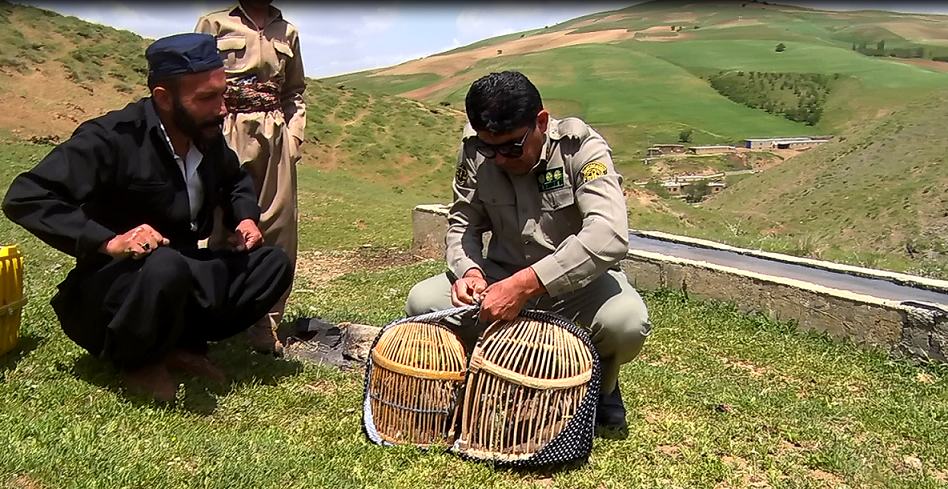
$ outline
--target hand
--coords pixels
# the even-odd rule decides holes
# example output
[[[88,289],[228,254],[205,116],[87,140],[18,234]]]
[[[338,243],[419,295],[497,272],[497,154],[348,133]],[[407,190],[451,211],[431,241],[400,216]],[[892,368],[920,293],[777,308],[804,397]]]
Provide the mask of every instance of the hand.
[[[228,238],[228,243],[237,251],[243,251],[252,249],[262,243],[264,239],[255,222],[250,219],[245,219],[238,224],[233,235]]]
[[[142,224],[123,234],[118,235],[102,245],[99,251],[108,255],[114,258],[120,259],[131,256],[135,259],[140,259],[148,255],[160,246],[165,246],[171,243],[148,224]]]
[[[472,305],[480,298],[481,294],[487,287],[487,282],[478,269],[472,269],[465,273],[465,276],[457,280],[452,284],[451,291],[451,299],[454,306]]]
[[[486,288],[482,295],[479,317],[485,321],[506,320],[512,320],[521,312],[527,300],[534,296],[546,292],[532,268],[528,267],[506,279],[495,283]]]

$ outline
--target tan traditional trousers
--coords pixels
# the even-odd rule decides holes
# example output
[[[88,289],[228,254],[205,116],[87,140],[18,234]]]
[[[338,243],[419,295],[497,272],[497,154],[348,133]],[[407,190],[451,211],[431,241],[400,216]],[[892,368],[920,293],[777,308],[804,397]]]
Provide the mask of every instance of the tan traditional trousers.
[[[222,129],[229,144],[253,178],[261,211],[259,226],[266,243],[275,245],[285,250],[295,267],[298,242],[297,217],[297,178],[296,165],[301,156],[299,147],[304,137],[305,119],[305,103],[302,98],[305,82],[297,29],[283,18],[279,10],[271,6],[265,24],[258,27],[239,4],[233,7],[209,13],[199,19],[195,31],[215,35],[223,58],[228,81],[226,100],[229,112]],[[281,322],[288,291],[267,315],[248,332],[255,347],[280,354],[283,350],[274,333]],[[226,247],[227,230],[218,224],[207,245],[211,248]]]
[[[469,124],[465,127],[454,184],[454,195],[446,238],[446,251],[449,273],[433,276],[415,285],[410,291],[405,312],[410,316],[451,308],[450,289],[453,280],[473,268],[480,270],[490,285],[530,266],[548,292],[527,302],[525,307],[555,312],[577,322],[590,333],[601,359],[603,393],[610,393],[615,389],[620,366],[637,357],[652,329],[646,306],[617,265],[628,253],[628,217],[621,176],[614,168],[608,143],[595,131],[578,118],[550,119],[538,164],[527,175],[511,176],[491,159],[487,159],[475,149],[476,133]],[[451,325],[466,344],[476,339],[486,325],[477,326],[454,319]],[[492,231],[485,258],[483,253],[482,233]]]

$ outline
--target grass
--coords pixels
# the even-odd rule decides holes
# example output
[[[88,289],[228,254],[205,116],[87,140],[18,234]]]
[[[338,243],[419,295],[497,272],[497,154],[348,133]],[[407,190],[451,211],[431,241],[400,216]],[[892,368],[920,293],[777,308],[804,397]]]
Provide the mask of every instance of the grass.
[[[144,85],[147,69],[144,53],[147,42],[137,34],[102,25],[89,23],[72,16],[62,16],[51,11],[29,6],[15,5],[0,0],[0,13],[8,24],[0,37],[0,46],[4,53],[0,61],[0,67],[9,66],[22,71],[34,69],[38,65],[54,60],[62,64],[75,82],[88,86],[89,83],[108,79],[134,85]]]
[[[0,458],[0,483],[7,487],[569,487],[790,487],[943,487],[948,471],[948,455],[940,448],[948,444],[948,370],[890,360],[884,353],[796,331],[793,324],[741,312],[727,304],[694,300],[670,291],[643,292],[655,329],[641,357],[623,368],[620,380],[629,411],[629,435],[623,439],[597,438],[589,465],[555,471],[523,472],[467,462],[439,450],[427,453],[408,448],[384,448],[371,445],[360,431],[361,376],[311,364],[251,354],[240,336],[214,346],[210,355],[229,372],[231,383],[218,386],[199,379],[180,378],[183,388],[173,405],[159,405],[122,392],[116,371],[89,356],[63,335],[47,301],[73,263],[6,220],[0,222],[4,243],[19,243],[26,256],[26,305],[19,348],[0,359]],[[407,292],[416,281],[445,269],[441,262],[426,262],[378,272],[355,271],[315,287],[299,274],[286,321],[302,316],[380,324],[400,317]],[[401,202],[382,203],[367,197],[373,189],[366,181],[338,179],[306,165],[300,166],[303,216],[319,215],[333,194],[347,203],[338,211],[324,213],[324,220],[301,219],[302,250],[354,247],[369,238],[395,247],[407,247],[408,225],[403,221],[355,237],[346,225],[356,219],[384,222],[408,211]],[[6,188],[15,174],[35,164],[49,147],[19,143],[3,146],[0,187]],[[319,195],[309,184],[319,182]]]

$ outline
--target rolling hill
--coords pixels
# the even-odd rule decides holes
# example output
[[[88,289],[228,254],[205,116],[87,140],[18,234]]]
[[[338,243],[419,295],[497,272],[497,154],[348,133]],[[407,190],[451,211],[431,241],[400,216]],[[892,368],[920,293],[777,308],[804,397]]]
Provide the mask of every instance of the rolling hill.
[[[837,134],[948,83],[948,64],[930,60],[948,53],[948,16],[908,14],[876,11],[832,12],[751,1],[673,2],[660,1],[584,17],[542,29],[498,37],[391,67],[333,77],[325,81],[453,106],[463,105],[463,95],[470,82],[488,72],[511,68],[521,70],[537,82],[554,116],[579,115],[600,129],[613,142],[617,160],[628,163],[623,170],[639,174],[630,164],[639,158],[649,142],[675,142],[680,129],[694,129],[694,144],[733,144],[751,136]],[[720,72],[738,70],[765,73],[809,73],[835,77],[818,122],[811,126],[736,103],[711,88],[706,79]],[[911,49],[920,49],[925,59],[894,57],[904,55]],[[885,46],[881,56],[856,50],[874,50],[881,40]],[[774,46],[783,43],[786,50],[777,53]]]
[[[303,249],[409,248],[410,208],[419,203],[448,202],[458,135],[464,120],[462,98],[470,81],[492,69],[522,69],[538,83],[554,116],[581,115],[608,136],[626,180],[632,228],[668,231],[795,254],[944,277],[944,211],[941,161],[945,141],[937,132],[948,74],[932,68],[938,61],[867,55],[856,50],[884,39],[887,49],[924,48],[926,57],[939,56],[948,46],[948,17],[872,11],[832,12],[751,2],[685,3],[654,2],[577,19],[543,29],[499,37],[393,67],[308,82],[308,129],[299,175]],[[148,41],[137,35],[34,8],[0,2],[0,140],[21,165],[8,171],[23,170],[82,121],[144,95],[143,51]],[[640,160],[646,143],[675,142],[681,129],[694,129],[694,143],[735,143],[748,136],[834,134],[837,140],[785,160],[766,153],[667,160],[646,166]],[[712,87],[713,77],[740,78],[756,79],[741,90],[752,90],[771,79],[761,97],[780,97],[784,104],[808,97],[793,80],[827,79],[821,119],[813,126],[733,101],[737,96]],[[758,175],[733,177],[727,190],[696,207],[631,184],[632,180],[684,173],[752,168],[768,168]],[[779,41],[787,47],[780,54],[773,48]]]

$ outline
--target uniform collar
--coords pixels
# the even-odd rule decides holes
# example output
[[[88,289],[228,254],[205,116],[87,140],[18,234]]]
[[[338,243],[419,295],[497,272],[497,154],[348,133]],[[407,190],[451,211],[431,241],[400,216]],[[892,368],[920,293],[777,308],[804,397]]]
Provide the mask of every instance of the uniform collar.
[[[270,4],[267,18],[263,26],[256,26],[261,29],[266,28],[269,24],[276,20],[282,19],[282,12],[277,8]],[[230,15],[241,15],[253,24],[253,21],[243,8],[241,4],[238,2],[230,9]]]
[[[558,127],[560,121],[551,117],[550,117],[547,129],[544,136],[544,143],[541,149],[539,158],[537,164],[530,171],[534,172],[545,167],[551,158],[553,148],[553,144],[561,138]]]

